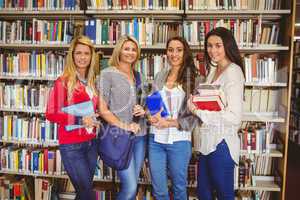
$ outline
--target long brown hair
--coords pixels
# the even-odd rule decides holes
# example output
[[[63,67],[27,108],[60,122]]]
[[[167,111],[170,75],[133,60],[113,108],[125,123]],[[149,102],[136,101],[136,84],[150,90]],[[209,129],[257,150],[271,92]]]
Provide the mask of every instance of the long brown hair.
[[[244,75],[244,66],[242,58],[238,47],[235,39],[231,31],[223,27],[217,27],[209,32],[206,36],[205,38],[205,42],[204,47],[205,47],[204,52],[205,61],[206,65],[206,68],[209,73],[210,69],[210,66],[214,66],[208,54],[207,47],[208,38],[211,36],[216,36],[220,37],[223,43],[226,57],[232,62],[238,65],[241,69]]]
[[[194,91],[195,85],[195,81],[197,72],[196,69],[193,58],[192,53],[189,46],[187,42],[184,38],[179,36],[176,36],[171,38],[167,41],[166,48],[166,52],[168,48],[170,43],[170,42],[175,40],[180,42],[183,44],[184,50],[183,61],[182,65],[179,70],[176,82],[182,85],[182,87],[184,91],[188,96]]]

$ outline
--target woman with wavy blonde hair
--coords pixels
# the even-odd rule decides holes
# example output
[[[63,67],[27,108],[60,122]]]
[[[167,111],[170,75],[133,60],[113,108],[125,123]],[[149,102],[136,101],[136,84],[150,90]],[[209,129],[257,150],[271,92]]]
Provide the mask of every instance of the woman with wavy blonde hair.
[[[79,44],[85,45],[90,48],[91,58],[89,66],[89,68],[85,73],[87,84],[92,90],[95,95],[96,95],[95,82],[96,74],[100,73],[99,72],[99,61],[96,54],[95,49],[91,41],[88,37],[84,36],[80,36],[72,40],[66,59],[66,63],[62,76],[63,78],[68,80],[67,85],[68,91],[68,95],[69,97],[72,93],[75,87],[77,80],[77,75],[76,71],[77,67],[75,62],[74,59],[74,51],[78,43]]]
[[[98,81],[97,88],[100,92],[100,116],[108,123],[117,126],[122,129],[133,132],[136,135],[133,150],[133,155],[130,161],[129,167],[126,169],[117,171],[121,183],[121,187],[116,199],[119,200],[135,200],[139,174],[144,160],[146,137],[146,126],[144,118],[145,111],[144,110],[139,99],[143,99],[144,93],[142,89],[141,75],[136,71],[134,69],[140,55],[140,49],[136,40],[130,36],[123,36],[118,41],[113,51],[112,57],[109,61],[109,67],[101,71],[101,74]]]
[[[95,87],[95,79],[99,66],[94,47],[89,38],[85,36],[78,36],[72,40],[67,56],[66,63],[63,73],[55,82],[49,97],[46,113],[46,117],[50,122],[58,123],[59,127],[58,131],[59,147],[63,164],[68,175],[76,191],[76,199],[94,199],[93,188],[93,179],[96,166],[97,157],[96,134],[96,126],[99,126],[94,119],[96,116],[88,116],[80,117],[63,112],[61,108],[68,106],[90,101],[92,102],[93,108],[95,114],[98,104],[98,98]],[[69,125],[83,125],[82,128],[68,129]]]

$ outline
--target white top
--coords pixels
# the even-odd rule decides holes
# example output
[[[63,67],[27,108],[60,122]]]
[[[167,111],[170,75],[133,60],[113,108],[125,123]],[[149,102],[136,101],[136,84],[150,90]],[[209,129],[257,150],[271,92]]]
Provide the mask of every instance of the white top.
[[[200,148],[199,150],[202,154],[207,155],[212,152],[216,150],[217,145],[224,139],[228,145],[232,159],[238,164],[239,158],[240,147],[240,143],[238,135],[238,130],[241,124],[242,115],[244,84],[245,80],[241,69],[237,64],[231,63],[225,71],[220,75],[216,81],[212,82],[215,72],[216,68],[212,67],[210,72],[207,78],[206,83],[220,85],[224,93],[226,105],[224,110],[218,112],[216,111],[197,110],[195,113],[203,122],[202,126],[200,128]]]
[[[167,108],[169,114],[171,114],[166,118],[177,119],[179,110],[181,107],[181,103],[182,105],[185,95],[185,93],[180,85],[171,89],[168,89],[165,85],[160,92],[163,101]],[[162,129],[158,129],[151,125],[150,129],[150,133],[154,134],[154,141],[159,143],[168,144],[173,144],[173,142],[186,140],[191,141],[191,132],[187,131],[180,131],[175,127],[166,128]]]

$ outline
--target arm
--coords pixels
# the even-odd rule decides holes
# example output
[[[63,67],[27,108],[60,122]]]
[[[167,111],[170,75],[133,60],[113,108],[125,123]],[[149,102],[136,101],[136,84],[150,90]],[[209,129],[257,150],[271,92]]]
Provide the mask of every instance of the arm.
[[[202,122],[200,118],[196,116],[188,109],[187,104],[188,97],[186,96],[184,100],[184,102],[181,107],[180,110],[178,118],[179,130],[181,130],[192,131],[196,125],[200,125]],[[195,82],[195,88],[193,92],[194,94],[197,93],[197,89],[196,89],[199,84],[204,82],[204,80],[205,80],[203,76],[197,76]]]
[[[161,115],[162,109],[161,111],[157,113],[153,116],[150,116],[148,117],[151,124],[157,128],[160,129],[168,128],[173,127],[177,127],[175,128],[179,129],[179,124],[177,119],[168,119],[161,117]]]
[[[202,123],[201,118],[200,118],[196,116],[188,109],[187,104],[187,97],[186,97],[184,102],[179,113],[178,120],[178,125],[179,125],[178,129],[181,130],[192,131],[193,129],[196,125],[200,125]]]
[[[99,96],[99,113],[102,118],[108,123],[110,124],[126,130],[128,130],[128,126],[127,124],[123,122],[111,112],[108,108],[107,104],[104,100],[104,99],[100,94]]]
[[[226,78],[228,79],[226,83],[225,84],[224,91],[227,101],[227,105],[224,110],[219,112],[211,111],[200,110],[196,110],[195,113],[203,122],[204,123],[210,125],[217,125],[223,123],[235,125],[239,125],[241,121],[242,115],[243,92],[244,88],[244,80],[240,74],[237,74],[241,72],[237,70],[234,70],[236,71],[230,70]]]
[[[56,80],[54,85],[50,92],[49,98],[47,104],[46,113],[46,117],[49,121],[60,124],[66,125],[75,124],[76,119],[74,118],[77,118],[73,115],[68,114],[61,111],[62,107],[64,107],[65,102],[67,98],[67,90],[63,84],[62,79],[57,79],[59,80]]]

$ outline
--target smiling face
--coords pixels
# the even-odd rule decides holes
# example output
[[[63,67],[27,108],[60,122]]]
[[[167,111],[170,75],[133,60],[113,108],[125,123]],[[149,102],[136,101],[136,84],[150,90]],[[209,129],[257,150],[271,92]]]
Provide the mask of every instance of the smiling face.
[[[207,52],[210,58],[214,63],[218,64],[222,63],[227,60],[228,60],[226,56],[226,51],[225,53],[224,45],[222,39],[218,36],[213,35],[209,37],[207,41]]]
[[[132,65],[137,59],[138,53],[138,48],[134,42],[130,41],[125,41],[121,49],[120,56],[120,62],[121,62]]]
[[[88,68],[90,64],[92,55],[91,56],[91,51],[89,46],[82,44],[77,44],[74,50],[73,57],[74,61],[74,65],[75,63],[77,69],[81,71],[82,70],[88,70]]]
[[[184,46],[180,41],[176,40],[171,40],[173,41],[170,41],[168,46],[167,49],[167,56],[169,63],[172,67],[178,67],[180,68],[182,66],[184,58]]]

